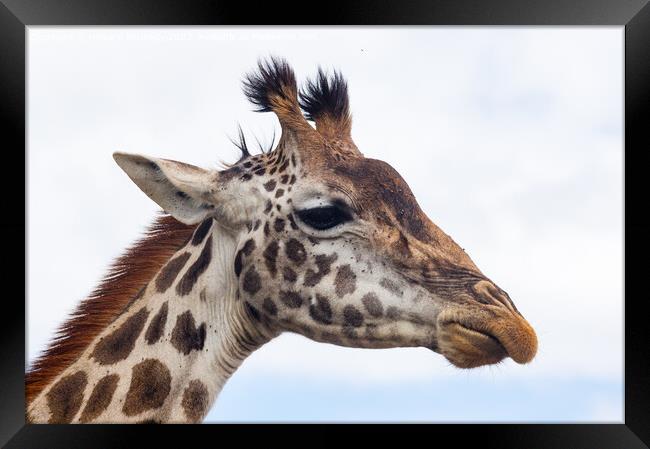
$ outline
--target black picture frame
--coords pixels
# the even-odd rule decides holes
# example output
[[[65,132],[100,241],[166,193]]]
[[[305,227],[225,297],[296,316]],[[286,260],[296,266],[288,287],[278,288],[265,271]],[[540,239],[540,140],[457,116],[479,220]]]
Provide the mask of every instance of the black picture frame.
[[[3,196],[3,217],[0,226],[5,235],[4,256],[0,258],[4,286],[13,290],[4,294],[3,305],[13,307],[2,314],[0,376],[0,443],[8,448],[27,447],[134,447],[134,439],[147,442],[147,446],[175,444],[180,441],[193,446],[205,441],[253,437],[276,444],[303,446],[319,440],[337,445],[358,436],[366,442],[398,443],[421,441],[432,445],[449,444],[474,447],[523,448],[647,448],[650,441],[650,337],[647,314],[642,309],[647,300],[644,256],[650,248],[650,218],[645,218],[646,192],[643,171],[647,170],[650,142],[646,116],[650,116],[650,7],[647,0],[509,0],[365,1],[287,5],[268,1],[259,3],[209,0],[180,1],[164,0],[0,0],[0,109],[2,118]],[[285,25],[529,25],[616,25],[625,27],[625,175],[624,180],[625,260],[625,321],[624,424],[609,424],[377,425],[361,425],[328,427],[323,425],[281,426],[254,425],[162,426],[95,425],[69,426],[25,424],[24,372],[25,368],[25,303],[20,304],[21,290],[26,301],[26,283],[16,281],[26,276],[25,259],[26,225],[26,106],[26,27],[32,25],[226,25],[280,24]],[[24,197],[16,191],[21,182],[25,189]],[[14,237],[23,232],[24,240]]]

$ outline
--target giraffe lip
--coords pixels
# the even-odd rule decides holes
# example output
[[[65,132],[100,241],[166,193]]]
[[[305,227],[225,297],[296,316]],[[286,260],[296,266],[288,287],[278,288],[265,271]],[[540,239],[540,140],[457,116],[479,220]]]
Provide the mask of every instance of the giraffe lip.
[[[451,363],[460,368],[473,368],[485,365],[498,363],[509,355],[508,351],[504,345],[497,337],[485,330],[476,328],[468,324],[452,321],[444,324],[439,343],[441,352]]]
[[[475,328],[462,323],[454,323],[458,326],[465,332],[479,338],[486,338],[492,341],[493,344],[500,347],[508,355],[508,351],[498,338],[491,334],[485,331],[481,330]]]

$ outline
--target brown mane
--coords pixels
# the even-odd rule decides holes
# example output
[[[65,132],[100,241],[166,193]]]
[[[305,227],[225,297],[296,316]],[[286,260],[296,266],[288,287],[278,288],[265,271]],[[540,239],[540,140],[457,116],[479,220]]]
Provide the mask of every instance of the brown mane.
[[[169,215],[163,215],[156,218],[143,237],[127,249],[124,254],[112,263],[107,274],[90,295],[80,303],[68,319],[61,326],[47,349],[35,359],[25,377],[27,405],[31,402],[52,380],[77,359],[99,333],[123,312],[130,302],[179,248],[190,239],[195,226],[189,226],[181,223]]]

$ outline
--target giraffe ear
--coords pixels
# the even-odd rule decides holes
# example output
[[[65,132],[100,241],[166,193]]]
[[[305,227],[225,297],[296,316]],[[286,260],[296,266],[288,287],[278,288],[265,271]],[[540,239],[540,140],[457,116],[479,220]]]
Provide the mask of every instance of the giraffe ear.
[[[192,165],[170,160],[153,158],[140,155],[115,152],[113,156],[116,162],[139,188],[168,213],[181,222],[190,225],[198,223],[215,212],[215,205],[209,193],[211,184],[217,176],[216,172],[209,171]]]

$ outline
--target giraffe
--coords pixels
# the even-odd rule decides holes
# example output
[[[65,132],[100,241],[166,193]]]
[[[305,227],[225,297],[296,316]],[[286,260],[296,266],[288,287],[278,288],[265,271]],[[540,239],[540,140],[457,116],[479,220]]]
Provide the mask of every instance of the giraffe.
[[[249,354],[283,332],[294,332],[319,342],[359,348],[423,347],[442,355],[457,368],[469,368],[498,363],[508,357],[521,364],[530,362],[538,351],[536,334],[506,293],[481,272],[466,253],[425,215],[405,181],[388,163],[365,157],[353,142],[347,83],[340,72],[327,73],[321,69],[299,89],[292,69],[285,60],[272,57],[258,62],[258,68],[244,78],[243,91],[259,112],[273,112],[280,122],[282,134],[274,149],[252,156],[240,129],[241,160],[220,170],[208,170],[177,161],[116,152],[113,158],[133,182],[165,211],[145,236],[114,263],[111,273],[61,328],[53,343],[32,365],[26,375],[27,422],[39,423],[201,423],[226,381]]]

